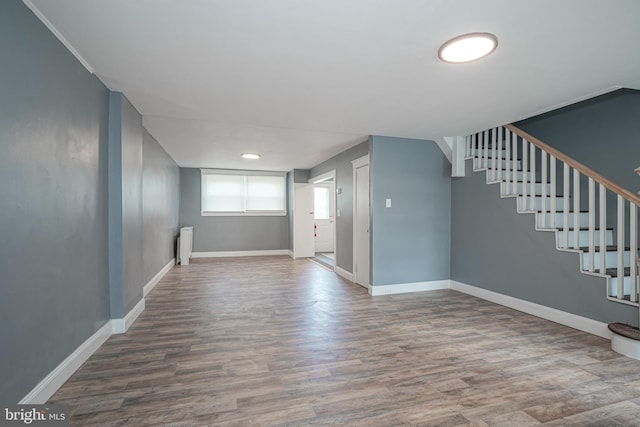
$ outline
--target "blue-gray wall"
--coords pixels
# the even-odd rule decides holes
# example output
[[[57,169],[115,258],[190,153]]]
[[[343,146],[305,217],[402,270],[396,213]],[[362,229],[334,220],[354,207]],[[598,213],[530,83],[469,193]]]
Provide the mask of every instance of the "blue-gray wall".
[[[517,126],[546,143],[587,166],[621,186],[635,192],[640,191],[640,178],[634,171],[640,164],[640,91],[627,89],[623,89],[516,123]]]
[[[110,97],[109,139],[109,263],[111,300],[110,309],[112,318],[122,318],[143,298],[143,223],[142,200],[142,166],[143,136],[142,117],[138,112],[122,94],[113,92]]]
[[[450,279],[450,263],[451,165],[434,141],[430,141],[374,136],[372,140],[370,176],[371,194],[371,248],[372,286]],[[385,208],[385,202],[388,197],[392,200],[392,208]]]
[[[238,251],[261,250],[287,250],[289,246],[289,223],[288,216],[243,217],[239,216],[201,216],[201,176],[200,169],[190,168],[180,168],[180,226],[194,226],[193,247],[193,252]]]
[[[499,185],[486,185],[484,172],[472,172],[471,162],[467,161],[466,178],[452,178],[451,223],[451,279],[475,286],[607,323],[617,321],[637,324],[637,308],[609,301],[606,297],[606,279],[581,274],[579,270],[579,256],[574,253],[562,252],[555,250],[555,235],[551,232],[535,232],[533,214],[516,214],[516,200],[512,198],[501,199]]]
[[[111,313],[112,318],[122,318],[143,298],[143,288],[175,255],[175,241],[178,231],[180,180],[179,168],[175,162],[142,125],[142,116],[122,93],[112,92],[110,97],[109,166],[109,226]]]
[[[179,223],[180,183],[180,173],[179,168],[175,162],[149,133],[143,128],[143,200],[143,283],[147,283],[169,262],[175,258],[175,246]]]
[[[309,174],[309,179],[318,176],[335,169],[336,171],[336,179],[335,188],[341,190],[341,193],[336,195],[336,209],[340,211],[340,216],[336,216],[336,266],[341,268],[348,272],[353,272],[353,176],[352,161],[369,153],[369,141],[367,140],[341,153],[312,168]]]
[[[109,92],[100,81],[85,70],[66,49],[19,0],[5,0],[0,3],[0,147],[0,234],[2,242],[0,246],[0,402],[17,402],[81,344],[109,320],[109,300],[107,252],[107,132]]]

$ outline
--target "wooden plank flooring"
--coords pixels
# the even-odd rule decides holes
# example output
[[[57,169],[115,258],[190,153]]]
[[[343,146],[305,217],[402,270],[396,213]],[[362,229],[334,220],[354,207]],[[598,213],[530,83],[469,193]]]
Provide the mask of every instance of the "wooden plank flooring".
[[[126,334],[112,336],[49,401],[72,405],[71,425],[86,426],[209,425],[228,426],[306,425],[417,426],[640,426],[640,362],[615,354],[606,340],[453,291],[438,291],[371,298],[364,288],[348,282],[312,262],[279,257],[194,260],[190,266],[174,267],[147,297],[146,310]]]

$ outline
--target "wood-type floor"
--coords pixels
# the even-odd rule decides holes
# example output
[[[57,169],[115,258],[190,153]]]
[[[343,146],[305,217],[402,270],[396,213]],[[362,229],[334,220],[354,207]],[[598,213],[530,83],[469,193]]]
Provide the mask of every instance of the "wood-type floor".
[[[365,289],[342,279],[312,262],[281,257],[236,258],[196,260],[189,266],[174,267],[147,297],[145,311],[126,334],[112,336],[49,401],[72,405],[71,426],[135,426],[158,425],[191,426],[346,425],[373,426],[415,425],[420,426],[640,426],[640,362],[613,353],[607,340],[450,290],[375,297],[369,296]]]

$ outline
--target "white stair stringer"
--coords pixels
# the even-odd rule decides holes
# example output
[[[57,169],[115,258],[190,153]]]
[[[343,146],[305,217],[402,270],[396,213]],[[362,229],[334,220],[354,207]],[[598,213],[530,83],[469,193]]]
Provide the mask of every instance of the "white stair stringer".
[[[500,198],[516,198],[516,211],[520,214],[535,214],[535,230],[543,232],[555,232],[556,238],[556,250],[579,254],[577,266],[581,273],[606,279],[606,298],[611,301],[637,306],[637,302],[616,298],[618,278],[599,272],[600,260],[599,246],[600,238],[600,232],[596,224],[594,240],[595,247],[594,260],[594,271],[589,271],[589,252],[581,249],[588,246],[589,213],[580,211],[576,216],[573,211],[573,200],[569,199],[569,213],[567,220],[569,247],[563,248],[564,220],[563,214],[564,204],[564,198],[560,195],[555,195],[555,227],[551,227],[551,193],[550,183],[546,182],[546,212],[542,213],[542,195],[543,183],[537,181],[534,185],[534,209],[531,211],[531,182],[524,186],[524,177],[529,174],[519,170],[515,171],[498,170],[482,167],[474,168],[474,172],[484,171],[487,184],[500,184]],[[605,252],[605,269],[612,269],[617,267],[617,252],[613,250]],[[615,244],[614,240],[615,236],[613,230],[605,229],[605,245],[610,246]],[[631,291],[631,279],[628,275],[623,277],[623,294],[628,296]],[[624,256],[624,267],[628,268],[631,262],[630,251],[626,250]],[[575,230],[578,232],[578,249],[572,249]],[[516,193],[512,193],[514,176],[516,180]],[[526,201],[523,196],[524,192],[526,187]],[[541,226],[543,217],[546,226]],[[516,165],[520,169],[520,160]]]

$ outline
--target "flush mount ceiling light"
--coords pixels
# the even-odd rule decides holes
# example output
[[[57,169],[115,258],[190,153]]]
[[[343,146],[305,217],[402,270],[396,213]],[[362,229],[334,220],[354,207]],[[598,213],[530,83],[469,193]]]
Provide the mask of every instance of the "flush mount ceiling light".
[[[259,154],[251,153],[243,153],[241,156],[242,158],[249,159],[253,160],[261,158]]]
[[[488,55],[494,51],[498,44],[496,36],[492,34],[479,32],[466,34],[453,38],[442,45],[438,51],[438,56],[442,61],[452,63],[462,63],[474,61]]]

